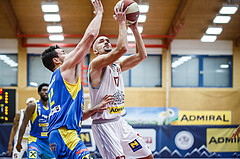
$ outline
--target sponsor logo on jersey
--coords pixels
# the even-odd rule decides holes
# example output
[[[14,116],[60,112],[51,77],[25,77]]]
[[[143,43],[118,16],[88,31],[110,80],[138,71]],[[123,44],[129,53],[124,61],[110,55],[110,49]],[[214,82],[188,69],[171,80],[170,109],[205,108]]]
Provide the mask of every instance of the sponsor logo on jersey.
[[[129,143],[130,148],[134,151],[132,152],[134,152],[142,148],[142,147],[138,141],[137,140],[136,138],[135,140]]]
[[[84,159],[91,159],[93,158],[89,155],[91,154],[86,154],[86,155],[81,158]]]
[[[36,147],[32,146],[31,146],[28,148],[34,150],[39,151]]]
[[[124,105],[124,100],[125,96],[123,91],[119,90],[116,91],[118,92],[116,92],[111,96],[114,98],[114,102],[109,103],[110,105],[115,106]]]
[[[41,136],[47,136],[47,132],[41,132]]]
[[[49,123],[39,123],[39,127],[48,127],[49,125]]]
[[[36,159],[37,157],[37,151],[30,151],[29,154],[29,158],[33,158]]]
[[[15,152],[13,156],[15,157],[13,158],[18,158],[18,154],[16,153]]]
[[[57,144],[56,143],[52,143],[50,144],[49,145],[50,149],[52,152],[57,150],[56,149]]]
[[[49,116],[49,117],[56,113],[60,111],[61,109],[60,105],[58,105],[52,108],[50,113]]]
[[[88,151],[88,149],[81,149],[75,153],[78,155],[81,154],[83,152]]]
[[[119,106],[121,107],[109,107],[109,112],[110,114],[114,114],[121,113],[124,108],[124,106]]]

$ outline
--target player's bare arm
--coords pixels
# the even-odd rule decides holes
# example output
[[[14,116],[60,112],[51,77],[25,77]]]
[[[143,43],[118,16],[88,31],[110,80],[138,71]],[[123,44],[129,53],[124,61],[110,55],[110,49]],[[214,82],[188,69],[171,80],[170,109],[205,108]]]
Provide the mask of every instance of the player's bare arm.
[[[67,55],[63,64],[61,67],[61,73],[64,79],[68,82],[72,83],[76,83],[78,79],[79,75],[78,72],[78,66],[82,61],[88,52],[93,42],[96,38],[98,35],[101,24],[103,13],[103,8],[102,4],[100,0],[95,0],[93,3],[95,10],[94,12],[96,15],[87,28],[83,37],[74,50],[72,51]]]
[[[8,147],[8,155],[10,156],[13,150],[13,146],[12,143],[17,130],[19,123],[20,115],[21,114],[17,113],[14,119],[14,121],[12,129],[10,135]]]
[[[24,114],[24,116],[21,127],[20,127],[18,139],[16,149],[17,147],[18,152],[19,150],[19,153],[22,148],[21,142],[25,131],[27,125],[30,119],[36,108],[36,104],[34,103],[29,103],[27,108]]]
[[[136,43],[136,54],[134,54],[128,57],[122,61],[121,60],[120,64],[122,71],[126,71],[132,68],[138,64],[146,58],[147,56],[146,48],[145,47],[142,39],[141,36],[138,31],[137,27],[137,23],[134,24],[128,27],[132,30],[132,31],[134,35]]]
[[[102,100],[100,103],[93,107],[92,107],[89,109],[83,112],[83,115],[82,120],[85,120],[92,116],[94,114],[98,112],[101,112],[107,109],[108,109],[108,108],[107,104],[111,102],[114,102],[114,97],[113,97],[110,95],[106,95]]]
[[[116,48],[114,49],[110,52],[106,54],[102,54],[101,56],[97,56],[92,62],[92,64],[90,70],[90,78],[91,82],[94,87],[98,85],[100,82],[104,69],[107,65],[111,64],[116,61],[123,55],[126,53],[127,49],[127,40],[126,21],[126,12],[128,8],[127,7],[125,11],[122,10],[124,9],[120,9],[117,7],[115,7],[114,10],[115,15],[114,16],[115,20],[119,23],[119,34]],[[98,39],[97,43],[105,43],[105,45],[110,45],[108,39],[104,38],[102,39]]]

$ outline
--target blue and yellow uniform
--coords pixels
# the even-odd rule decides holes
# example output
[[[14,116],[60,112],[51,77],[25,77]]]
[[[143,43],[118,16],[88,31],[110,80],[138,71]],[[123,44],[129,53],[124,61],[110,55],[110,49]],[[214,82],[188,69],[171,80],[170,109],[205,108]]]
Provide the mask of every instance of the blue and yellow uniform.
[[[39,99],[36,103],[36,107],[34,113],[32,114],[31,121],[31,128],[30,135],[28,141],[28,151],[27,155],[29,159],[39,159],[41,155],[41,158],[43,159],[49,159],[54,158],[54,154],[51,151],[49,147],[48,136],[47,137],[48,121],[48,116],[50,112],[50,111],[49,107],[45,107],[41,102]]]
[[[86,159],[91,158],[89,152],[86,147],[83,143],[78,135],[81,129],[82,113],[82,107],[84,103],[83,96],[83,91],[80,76],[76,84],[71,84],[65,81],[62,76],[59,67],[53,74],[50,83],[48,93],[48,99],[49,105],[51,109],[49,117],[49,123],[48,132],[50,147],[54,154],[56,158],[60,159],[61,158],[67,159],[71,158],[76,159]]]

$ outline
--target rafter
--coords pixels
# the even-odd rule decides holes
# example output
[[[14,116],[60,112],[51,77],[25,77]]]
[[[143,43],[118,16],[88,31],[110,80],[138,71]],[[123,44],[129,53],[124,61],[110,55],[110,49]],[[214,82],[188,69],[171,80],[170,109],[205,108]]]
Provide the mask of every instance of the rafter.
[[[167,35],[173,35],[174,38],[176,35],[183,25],[185,20],[186,15],[187,15],[190,8],[191,8],[192,2],[194,0],[181,0],[181,1],[179,5],[178,9],[173,19],[172,20],[171,24],[168,30]],[[167,43],[169,44],[174,39],[172,38],[171,40],[167,39]]]
[[[8,20],[10,26],[13,32],[16,33],[17,30],[18,32],[18,33],[22,34],[22,32],[21,27],[20,27],[14,11],[11,4],[10,0],[0,0],[1,5],[2,3],[2,8],[7,20]]]

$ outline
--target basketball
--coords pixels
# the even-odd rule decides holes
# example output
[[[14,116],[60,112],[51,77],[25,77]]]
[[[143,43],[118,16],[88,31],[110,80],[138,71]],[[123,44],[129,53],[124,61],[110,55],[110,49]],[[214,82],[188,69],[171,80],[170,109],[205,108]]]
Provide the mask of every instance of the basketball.
[[[127,26],[129,26],[133,24],[138,20],[139,14],[139,9],[138,5],[135,1],[131,0],[121,0],[115,5],[119,7],[120,10],[123,2],[124,3],[123,10],[124,10],[128,7],[129,7],[126,13],[126,22]]]

